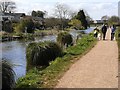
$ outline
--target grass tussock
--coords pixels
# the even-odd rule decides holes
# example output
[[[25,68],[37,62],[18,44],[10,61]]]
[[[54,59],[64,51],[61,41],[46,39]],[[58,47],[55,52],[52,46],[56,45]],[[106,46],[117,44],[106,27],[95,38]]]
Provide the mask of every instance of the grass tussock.
[[[62,55],[62,50],[58,44],[54,42],[41,42],[37,43],[31,43],[28,45],[26,53],[28,54],[26,54],[27,60],[27,70],[31,69],[32,67],[43,66],[48,66],[50,61],[54,61],[56,57],[58,57]]]
[[[15,74],[12,68],[12,67],[7,61],[3,60],[2,61],[2,89],[5,90],[9,89],[10,90],[15,86]]]

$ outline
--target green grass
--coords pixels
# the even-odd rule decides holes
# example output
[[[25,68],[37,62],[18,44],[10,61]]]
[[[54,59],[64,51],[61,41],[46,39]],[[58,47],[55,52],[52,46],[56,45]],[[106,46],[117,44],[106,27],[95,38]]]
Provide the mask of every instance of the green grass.
[[[118,43],[118,48],[119,58],[119,62],[120,60],[120,37],[118,37],[118,34],[120,34],[120,28],[119,26],[116,32],[116,39]]]
[[[71,46],[67,48],[64,52],[65,52],[65,55],[63,57],[59,57],[55,59],[56,60],[49,63],[51,64],[47,67],[43,69],[35,68],[32,69],[28,71],[26,76],[19,79],[17,83],[16,88],[53,88],[57,83],[61,76],[63,76],[63,75],[70,67],[70,66],[78,60],[77,58],[79,58],[89,51],[96,43],[98,41],[92,36],[94,35],[90,34],[85,36],[80,40],[78,40],[77,44],[75,46]]]

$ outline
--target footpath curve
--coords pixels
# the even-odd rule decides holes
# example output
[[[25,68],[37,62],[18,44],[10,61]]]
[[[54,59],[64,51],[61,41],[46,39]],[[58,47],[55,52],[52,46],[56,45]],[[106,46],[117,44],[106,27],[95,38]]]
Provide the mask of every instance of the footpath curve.
[[[115,40],[113,41],[110,40],[110,31],[108,28],[106,39],[105,41],[102,40],[98,41],[97,45],[89,52],[84,56],[81,58],[74,64],[71,67],[64,75],[59,81],[59,82],[55,88],[118,88],[118,49],[117,42]]]

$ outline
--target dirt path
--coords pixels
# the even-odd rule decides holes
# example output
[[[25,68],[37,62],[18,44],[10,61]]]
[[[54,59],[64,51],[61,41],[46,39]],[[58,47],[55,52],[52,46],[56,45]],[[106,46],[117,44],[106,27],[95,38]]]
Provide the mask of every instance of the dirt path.
[[[108,30],[106,39],[104,42],[103,40],[99,41],[95,47],[88,53],[79,60],[74,64],[72,66],[64,75],[59,81],[58,86],[57,84],[56,88],[118,88],[118,55],[118,51],[117,42],[115,41],[110,41],[110,30]]]

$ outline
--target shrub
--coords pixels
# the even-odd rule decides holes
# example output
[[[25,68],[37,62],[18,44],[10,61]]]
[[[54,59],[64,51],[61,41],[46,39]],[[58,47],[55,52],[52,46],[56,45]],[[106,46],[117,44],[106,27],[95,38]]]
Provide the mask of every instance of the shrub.
[[[16,24],[14,28],[16,33],[24,33],[22,32],[33,33],[34,31],[34,23],[32,19],[30,18],[23,18],[17,25]]]
[[[8,89],[12,89],[13,88],[15,84],[14,71],[12,69],[10,64],[3,60],[2,63],[2,88],[3,90]]]
[[[57,41],[60,45],[62,47],[63,45],[64,47],[66,43],[67,47],[69,46],[67,45],[71,45],[73,41],[72,35],[68,34],[70,33],[64,32],[62,32],[58,34]]]
[[[50,61],[54,60],[55,58],[61,55],[62,55],[62,51],[58,44],[57,44],[53,42],[42,42],[38,43],[30,43],[27,48],[27,53],[26,58],[27,56],[27,70],[28,70],[33,67],[38,66],[48,66]]]
[[[5,19],[2,23],[2,31],[5,31],[9,33],[13,32],[12,23],[11,21],[6,19],[6,21]]]

